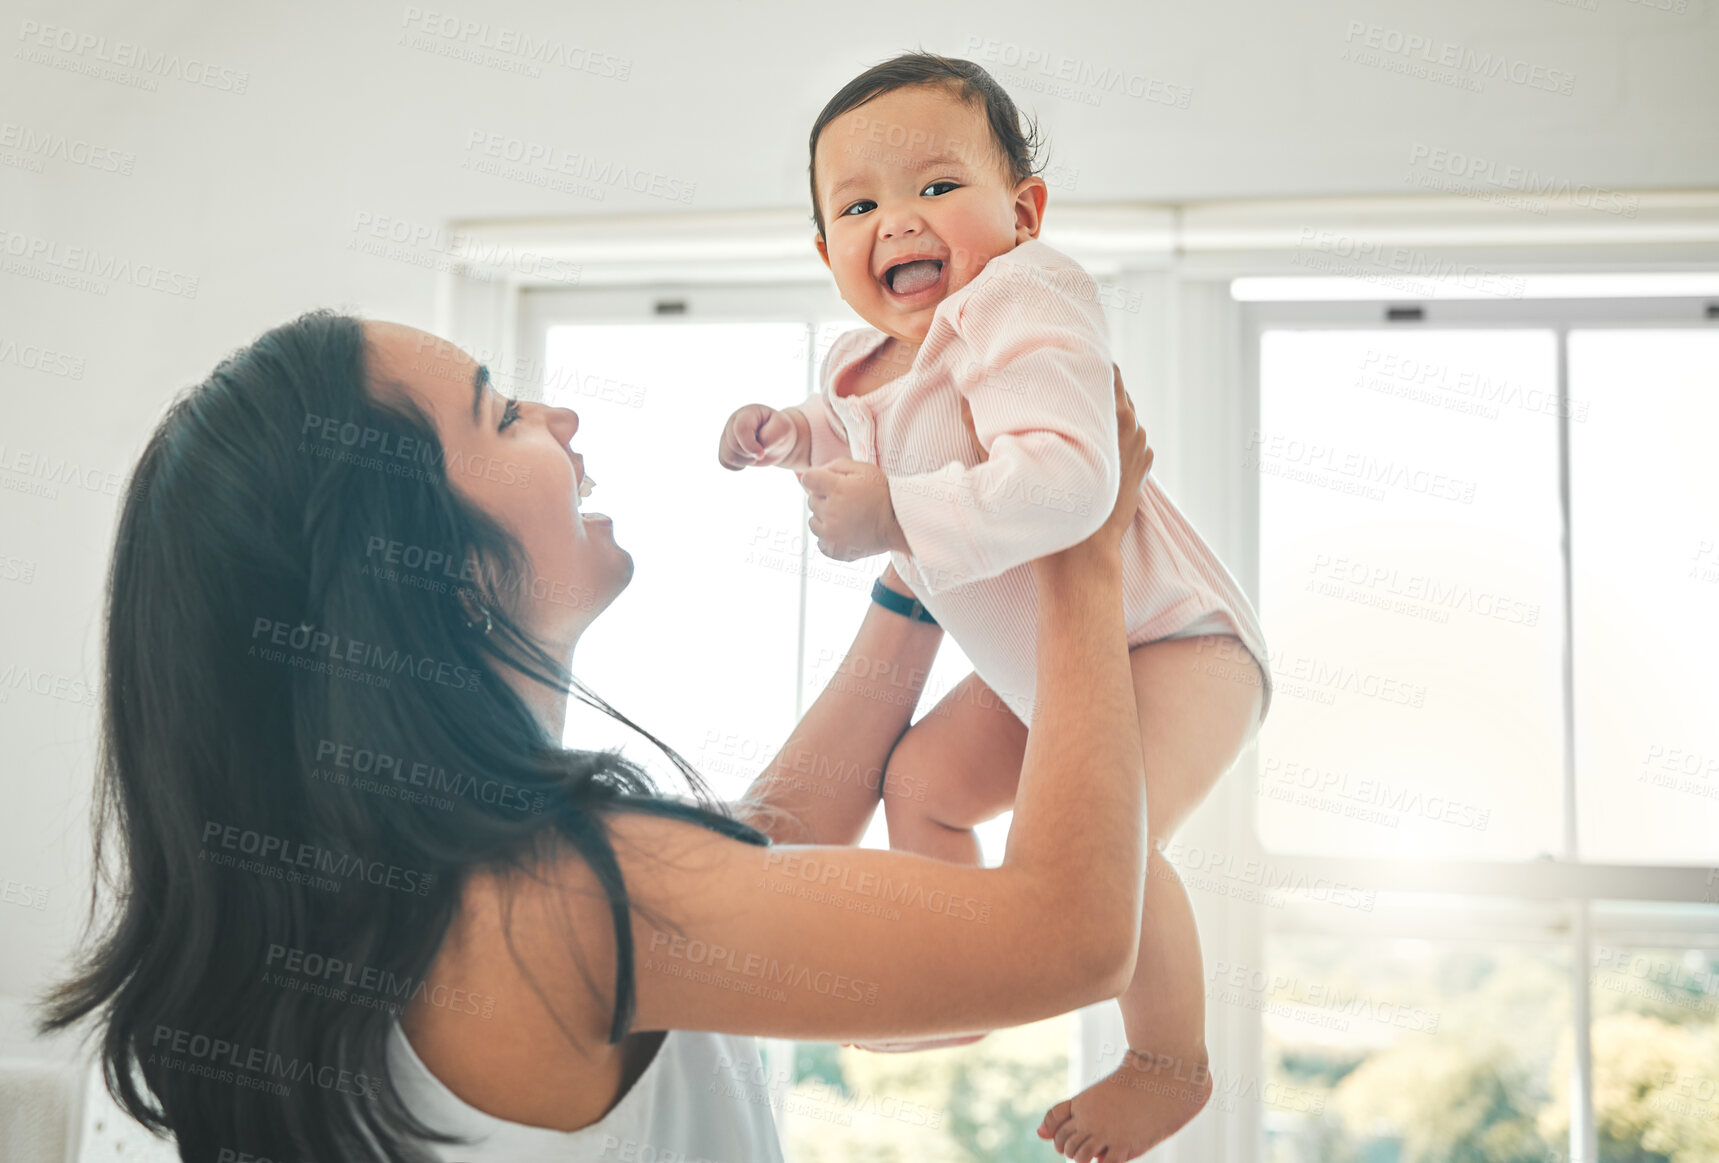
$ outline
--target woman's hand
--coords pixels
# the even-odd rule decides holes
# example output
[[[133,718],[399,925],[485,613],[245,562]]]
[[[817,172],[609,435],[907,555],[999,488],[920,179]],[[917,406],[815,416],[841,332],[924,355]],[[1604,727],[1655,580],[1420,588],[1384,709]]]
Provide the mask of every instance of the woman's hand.
[[[1153,453],[1147,442],[1145,431],[1139,426],[1131,400],[1125,392],[1119,368],[1115,368],[1114,387],[1122,471],[1117,498],[1111,513],[1102,526],[1089,537],[1088,541],[1105,548],[1113,549],[1119,547],[1122,534],[1131,523],[1137,509],[1141,484],[1153,461]]]

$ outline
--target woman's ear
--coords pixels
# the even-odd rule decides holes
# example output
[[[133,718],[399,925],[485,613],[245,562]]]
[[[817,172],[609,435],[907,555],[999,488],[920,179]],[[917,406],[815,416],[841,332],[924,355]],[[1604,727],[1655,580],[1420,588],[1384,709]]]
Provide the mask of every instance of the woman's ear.
[[[462,586],[458,591],[458,600],[463,611],[465,621],[468,627],[483,628],[490,617],[477,590],[468,586]]]
[[[470,549],[456,593],[467,624],[481,630],[491,621],[491,610],[497,607],[502,599],[490,597],[503,593],[493,569],[486,569],[476,550]]]

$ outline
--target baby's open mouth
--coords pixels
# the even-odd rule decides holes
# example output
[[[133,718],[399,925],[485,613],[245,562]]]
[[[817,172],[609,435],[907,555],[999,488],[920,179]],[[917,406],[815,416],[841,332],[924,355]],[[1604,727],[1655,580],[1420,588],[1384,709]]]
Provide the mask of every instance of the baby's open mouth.
[[[885,280],[890,289],[898,295],[910,295],[935,285],[940,278],[943,267],[941,260],[921,259],[898,264],[885,271]]]

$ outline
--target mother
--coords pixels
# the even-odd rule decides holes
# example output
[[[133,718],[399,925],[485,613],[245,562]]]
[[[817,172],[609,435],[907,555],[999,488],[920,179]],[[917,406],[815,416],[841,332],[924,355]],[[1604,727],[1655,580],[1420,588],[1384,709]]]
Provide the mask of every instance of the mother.
[[[872,605],[844,665],[740,805],[724,809],[669,747],[697,796],[670,799],[620,753],[560,747],[569,693],[632,725],[569,674],[578,637],[630,581],[632,565],[603,516],[581,512],[575,412],[501,397],[478,365],[451,345],[410,328],[317,311],[268,332],[175,402],[145,448],[123,507],[108,581],[99,831],[119,850],[95,891],[109,926],[48,1002],[45,1029],[99,1013],[108,1087],[136,1118],[174,1133],[185,1160],[705,1158],[741,1163],[780,1158],[750,1034],[821,1040],[923,1038],[1029,1022],[1115,995],[1130,976],[1142,910],[1146,801],[1123,623],[1117,545],[1130,513],[1121,509],[1087,542],[1038,562],[1040,695],[1003,865],[984,869],[854,846],[877,804],[877,781],[829,774],[881,771],[914,711],[900,675],[925,674],[942,631]],[[1133,499],[1150,456],[1118,382],[1124,501]]]

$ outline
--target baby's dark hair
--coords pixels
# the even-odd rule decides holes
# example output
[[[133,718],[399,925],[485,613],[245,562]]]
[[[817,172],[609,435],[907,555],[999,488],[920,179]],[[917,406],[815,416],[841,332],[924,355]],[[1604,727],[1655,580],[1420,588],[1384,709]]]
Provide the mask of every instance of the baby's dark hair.
[[[1026,128],[1022,128],[1023,118],[1010,96],[985,69],[971,61],[920,51],[900,55],[870,68],[852,80],[831,98],[812,125],[809,141],[809,168],[814,221],[820,238],[824,236],[825,226],[818,198],[815,167],[816,148],[822,132],[836,118],[884,94],[917,85],[951,86],[963,102],[981,102],[994,140],[1014,183],[1034,174],[1039,168],[1035,157],[1041,143],[1037,125],[1031,118],[1025,118]]]

